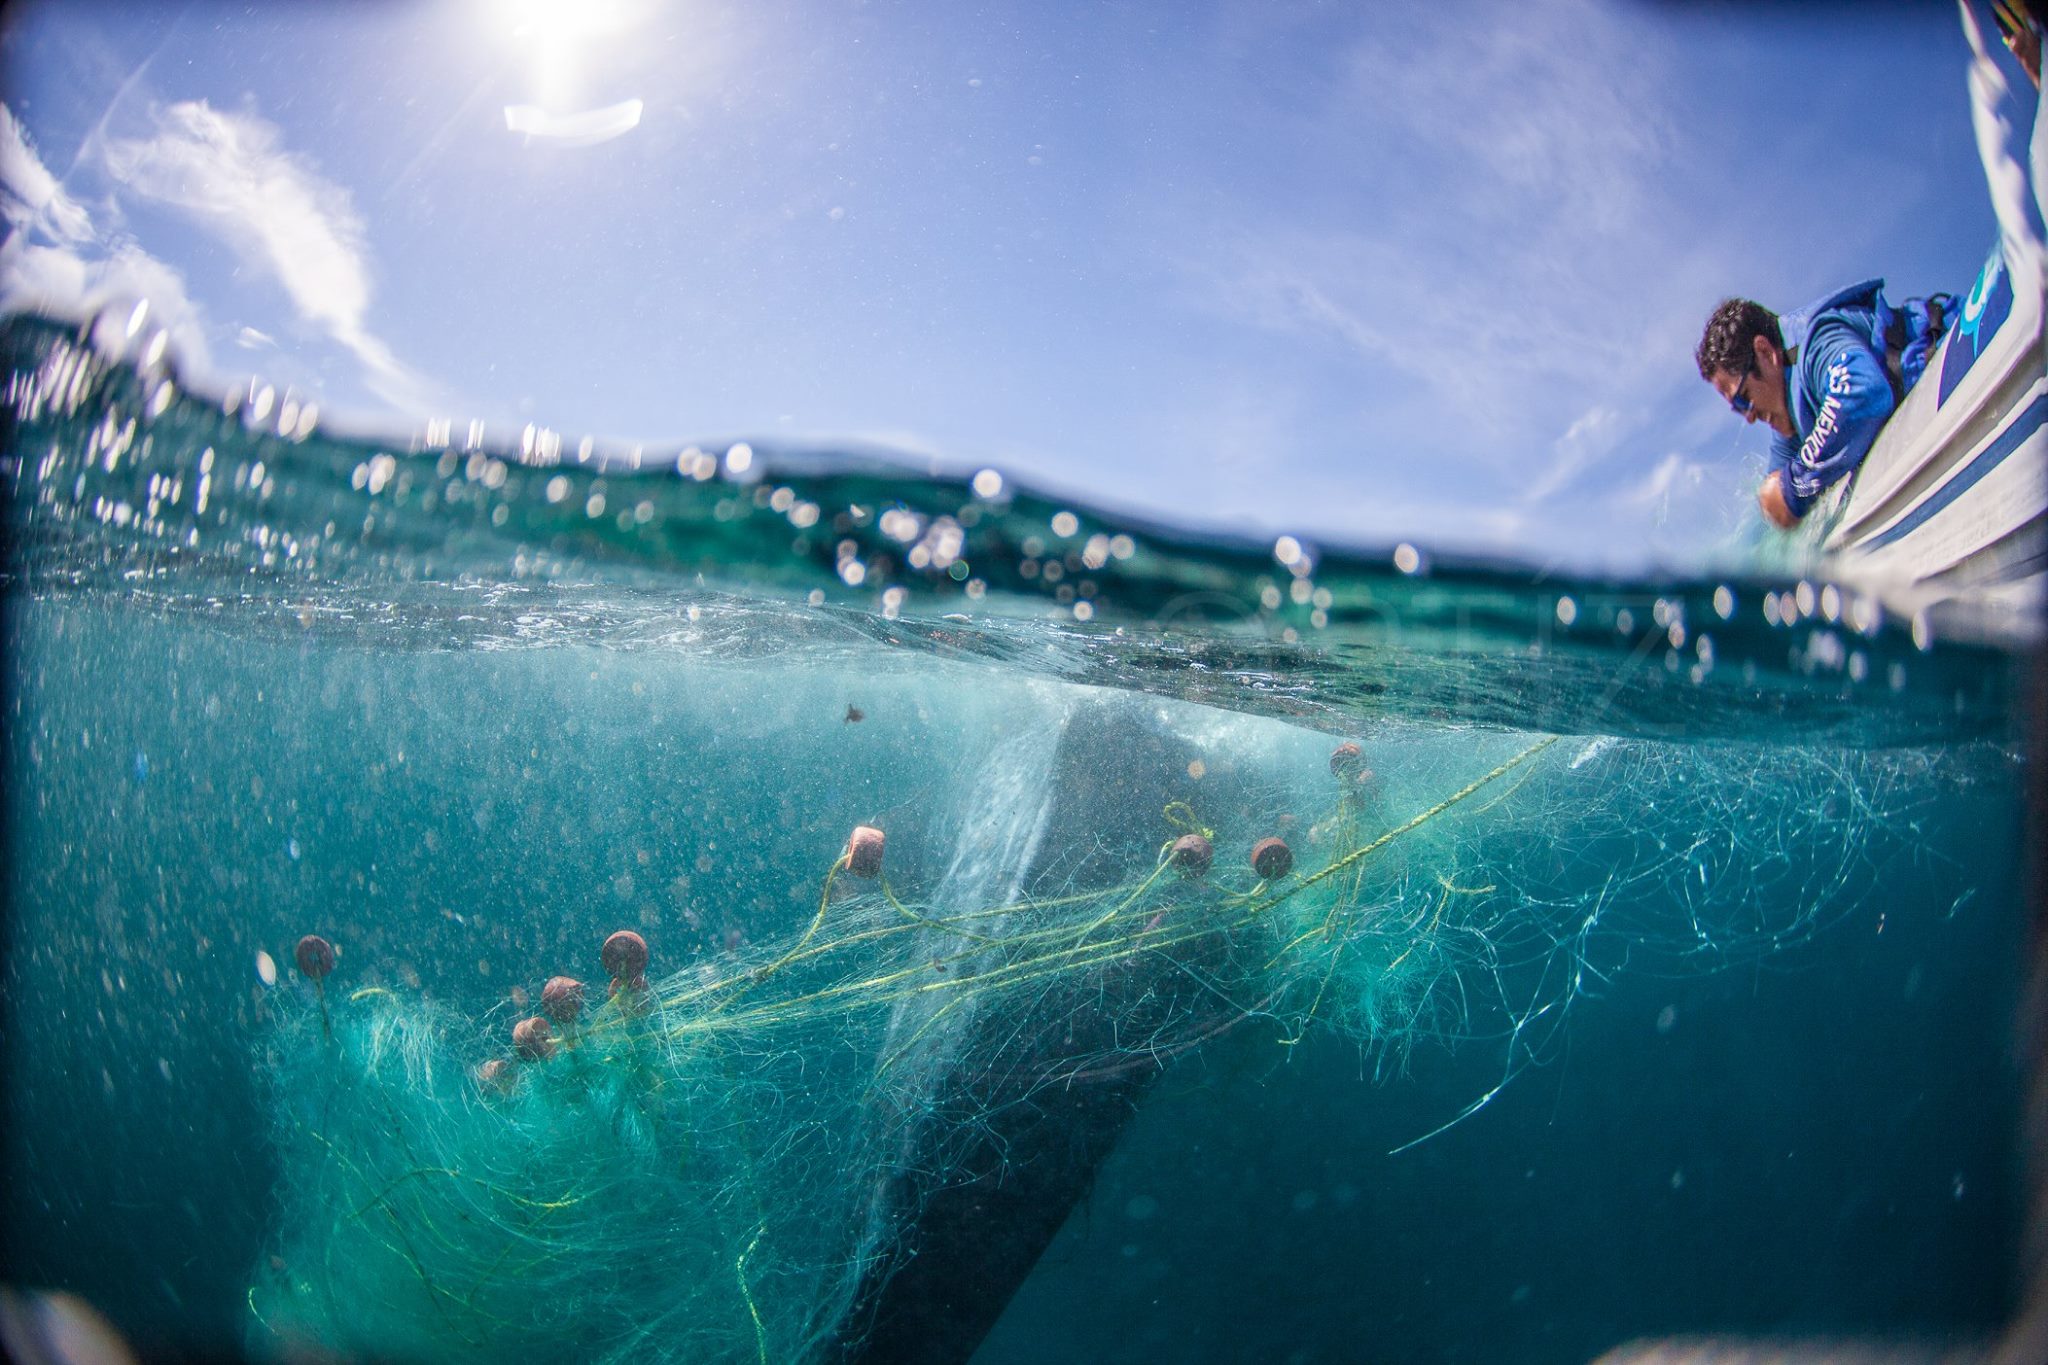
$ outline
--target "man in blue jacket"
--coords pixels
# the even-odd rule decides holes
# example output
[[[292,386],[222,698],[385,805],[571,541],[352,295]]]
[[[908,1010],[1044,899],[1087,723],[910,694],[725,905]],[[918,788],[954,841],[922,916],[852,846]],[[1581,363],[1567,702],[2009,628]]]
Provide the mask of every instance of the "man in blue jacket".
[[[1872,280],[1836,292],[1801,313],[1781,318],[1749,299],[1724,300],[1710,318],[1695,356],[1701,374],[1746,422],[1765,421],[1774,432],[1769,469],[1757,495],[1762,512],[1776,526],[1789,529],[1803,517],[1824,488],[1856,470],[1907,387],[1888,362],[1886,330],[1893,317],[1881,298],[1882,281]],[[1933,330],[1938,337],[1942,320],[1937,312]],[[1924,366],[1927,346],[1915,358]]]

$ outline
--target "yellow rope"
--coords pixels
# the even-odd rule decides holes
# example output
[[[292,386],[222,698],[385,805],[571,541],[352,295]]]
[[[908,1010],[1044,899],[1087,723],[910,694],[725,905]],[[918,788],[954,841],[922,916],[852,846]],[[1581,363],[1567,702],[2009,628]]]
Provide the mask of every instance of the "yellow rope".
[[[768,1353],[766,1329],[748,1283],[745,1266],[765,1233],[764,1225],[757,1229],[752,1239],[736,1261],[735,1268],[741,1291],[753,1324],[757,1345],[758,1359],[765,1365],[769,1358]]]

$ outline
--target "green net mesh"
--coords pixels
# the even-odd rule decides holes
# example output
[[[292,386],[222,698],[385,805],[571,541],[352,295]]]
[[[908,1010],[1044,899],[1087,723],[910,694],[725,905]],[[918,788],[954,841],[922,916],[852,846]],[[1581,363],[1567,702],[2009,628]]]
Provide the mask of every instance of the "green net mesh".
[[[865,1286],[885,1277],[919,1202],[1001,1160],[1024,1106],[1059,1121],[1061,1097],[1148,1073],[1225,1029],[1262,1028],[1284,1049],[1321,1027],[1353,1037],[1381,1059],[1403,1059],[1418,1040],[1487,1037],[1502,1050],[1502,1083],[1541,1053],[1544,1034],[1621,962],[1696,970],[1782,947],[1844,912],[1879,827],[1906,821],[1937,789],[1910,753],[1848,757],[1470,734],[1391,794],[1353,745],[1337,749],[1318,809],[1290,821],[1269,810],[1210,817],[1178,801],[1156,814],[1157,854],[1111,886],[1073,884],[992,904],[934,905],[892,882],[880,831],[858,831],[836,860],[820,859],[816,895],[785,934],[646,978],[607,951],[613,987],[547,993],[556,1018],[539,1023],[473,1018],[377,986],[348,993],[331,981],[270,1040],[269,1074],[285,1181],[279,1243],[249,1294],[257,1340],[431,1359],[792,1360],[832,1353],[864,1330],[851,1316]],[[1642,820],[1642,802],[1691,802],[1697,818]]]

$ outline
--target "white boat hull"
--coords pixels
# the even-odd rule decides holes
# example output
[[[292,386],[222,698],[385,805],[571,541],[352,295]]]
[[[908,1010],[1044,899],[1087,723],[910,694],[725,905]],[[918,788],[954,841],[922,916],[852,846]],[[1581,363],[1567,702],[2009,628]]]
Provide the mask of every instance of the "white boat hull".
[[[2042,609],[2048,584],[2048,367],[2044,367],[2042,292],[2018,293],[1996,253],[1972,296],[1972,304],[2011,302],[1990,338],[1955,328],[1876,443],[1854,480],[1832,499],[1819,521],[1818,548],[1827,575],[1873,591],[1899,609],[1918,611],[1948,603],[1997,630],[1999,622],[2029,632]]]
[[[2010,124],[1997,112],[2008,93],[1966,7],[1963,20],[1976,55],[1971,74],[1974,120],[2001,237],[1928,369],[1885,427],[1854,478],[1836,489],[1809,518],[1803,536],[1821,574],[1875,595],[1894,610],[1935,615],[1977,634],[2039,636],[2048,604],[2048,356],[2043,353],[2045,250],[2039,230],[2048,129],[2037,112],[2031,148],[2017,149]]]

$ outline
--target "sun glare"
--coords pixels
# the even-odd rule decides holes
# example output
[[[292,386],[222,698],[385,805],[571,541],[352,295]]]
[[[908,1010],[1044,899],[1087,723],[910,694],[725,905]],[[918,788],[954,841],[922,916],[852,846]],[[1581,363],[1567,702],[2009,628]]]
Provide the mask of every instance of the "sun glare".
[[[538,42],[570,41],[612,35],[627,29],[637,17],[640,7],[627,0],[510,0],[506,7],[513,36]]]
[[[528,65],[530,105],[518,107],[528,112],[515,117],[513,108],[507,107],[508,126],[538,136],[538,125],[520,128],[517,118],[536,118],[545,123],[562,116],[576,117],[584,103],[617,99],[617,92],[588,88],[604,71],[603,50],[640,25],[647,12],[646,0],[498,0],[491,5],[494,18],[505,25],[502,31],[524,51]],[[637,107],[631,123],[637,123]]]

